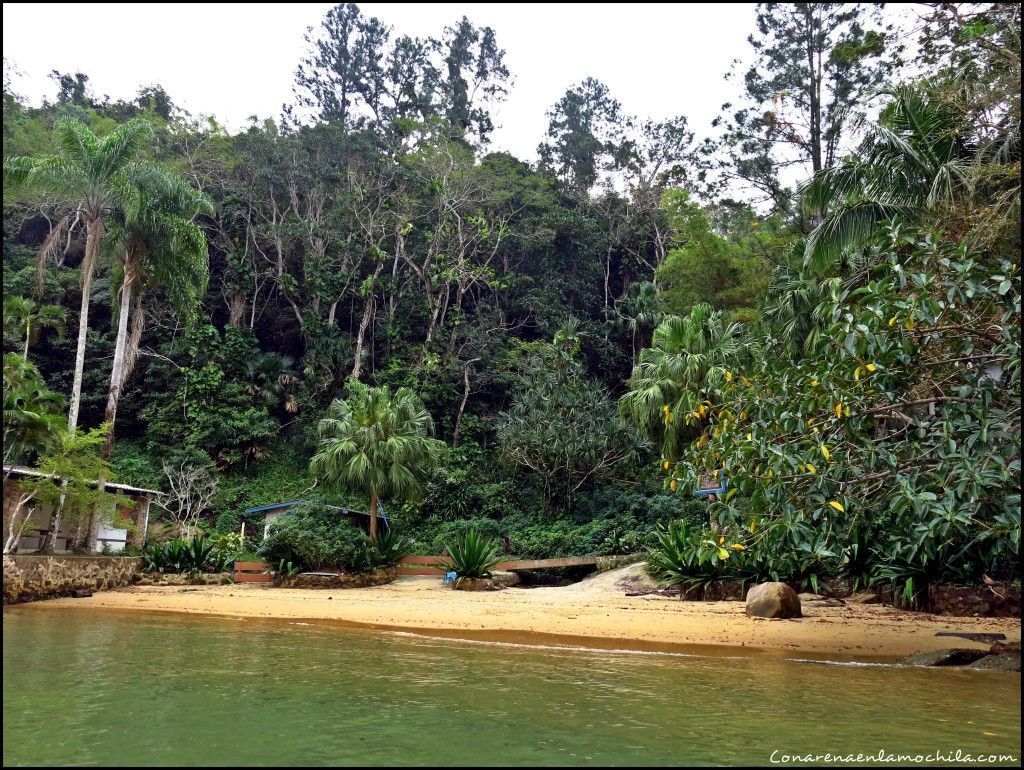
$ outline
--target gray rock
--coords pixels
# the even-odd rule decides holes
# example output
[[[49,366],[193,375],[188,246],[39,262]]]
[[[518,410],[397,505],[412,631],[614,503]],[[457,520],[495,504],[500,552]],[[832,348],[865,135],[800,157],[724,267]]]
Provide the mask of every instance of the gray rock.
[[[877,592],[873,590],[868,590],[856,593],[847,598],[846,602],[857,604],[870,604],[879,603],[880,598]]]
[[[754,586],[746,594],[746,614],[751,617],[772,618],[789,618],[802,617],[800,599],[794,590],[784,583],[774,582],[769,582]]]
[[[519,575],[515,572],[497,571],[492,572],[492,580],[495,585],[507,587],[518,585],[521,580]]]
[[[86,588],[82,589],[75,589],[72,595],[75,598],[87,598],[93,596],[93,590]]]
[[[906,658],[904,662],[910,665],[923,666],[943,666],[966,665],[970,664],[989,654],[987,650],[967,648],[951,648],[912,655]]]
[[[1017,672],[1021,671],[1021,653],[1019,652],[1007,652],[996,654],[989,654],[970,664],[969,668],[984,670],[998,671]]]

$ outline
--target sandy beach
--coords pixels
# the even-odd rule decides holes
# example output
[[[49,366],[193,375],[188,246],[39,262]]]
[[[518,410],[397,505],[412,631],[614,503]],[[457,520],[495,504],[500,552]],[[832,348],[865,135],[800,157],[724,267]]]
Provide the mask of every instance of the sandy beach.
[[[579,645],[608,648],[641,649],[746,648],[755,651],[846,658],[892,657],[951,647],[985,647],[989,644],[936,635],[939,631],[1004,633],[1008,641],[1021,641],[1021,621],[1014,618],[974,618],[937,616],[876,605],[822,606],[815,602],[804,603],[802,619],[766,620],[747,618],[742,601],[690,602],[655,595],[627,597],[619,583],[629,566],[564,587],[513,588],[491,592],[466,592],[449,590],[434,577],[404,577],[386,586],[341,590],[282,589],[252,584],[192,587],[135,587],[99,593],[84,599],[55,599],[28,606],[92,610],[102,609],[174,612],[268,619],[327,621],[375,629],[399,630],[461,638]]]

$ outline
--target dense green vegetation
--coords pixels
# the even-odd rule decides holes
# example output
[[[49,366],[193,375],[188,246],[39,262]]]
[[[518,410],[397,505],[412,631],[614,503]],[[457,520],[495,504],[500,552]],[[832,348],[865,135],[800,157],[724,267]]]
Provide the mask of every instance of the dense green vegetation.
[[[57,101],[31,108],[5,87],[4,347],[5,461],[34,463],[65,439],[62,398],[70,405],[69,431],[109,423],[109,478],[166,489],[199,479],[202,505],[171,501],[205,529],[234,532],[246,507],[299,498],[323,503],[277,526],[261,555],[310,567],[385,564],[394,545],[374,545],[329,514],[332,505],[386,512],[390,524],[428,554],[478,532],[513,557],[620,553],[657,545],[656,570],[667,583],[773,577],[812,584],[843,574],[862,584],[893,580],[909,602],[930,582],[1019,577],[1020,505],[1020,17],[1015,6],[936,7],[916,38],[886,28],[866,5],[761,3],[740,99],[724,106],[713,137],[695,137],[683,116],[660,122],[629,116],[603,83],[586,78],[551,107],[535,165],[488,149],[492,107],[510,87],[499,32],[462,19],[431,40],[402,37],[348,3],[330,10],[296,73],[295,98],[279,121],[256,122],[238,134],[178,110],[163,89],[149,86],[132,103],[94,98],[86,75],[56,75]],[[719,469],[729,478],[729,494],[710,503],[690,496],[700,474]],[[931,74],[922,81],[899,62],[911,43]]]

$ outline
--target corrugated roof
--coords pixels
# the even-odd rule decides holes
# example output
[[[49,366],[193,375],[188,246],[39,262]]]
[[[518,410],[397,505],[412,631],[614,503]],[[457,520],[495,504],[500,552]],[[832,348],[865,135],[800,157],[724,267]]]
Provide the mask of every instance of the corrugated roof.
[[[42,478],[57,478],[56,474],[48,473],[34,469],[21,466],[7,466],[3,466],[5,475],[10,474],[20,476],[32,476]],[[158,490],[149,489],[111,482],[106,482],[105,487],[119,490],[127,492],[142,493],[157,495],[163,495],[164,493]],[[90,483],[98,483],[94,481]]]
[[[299,499],[275,503],[273,503],[262,506],[248,508],[243,511],[243,514],[248,514],[264,512],[281,508],[290,508],[298,504],[306,502],[307,501]],[[338,506],[324,505],[324,507],[333,508],[341,511],[346,514],[355,514],[369,516],[369,514],[365,512]]]

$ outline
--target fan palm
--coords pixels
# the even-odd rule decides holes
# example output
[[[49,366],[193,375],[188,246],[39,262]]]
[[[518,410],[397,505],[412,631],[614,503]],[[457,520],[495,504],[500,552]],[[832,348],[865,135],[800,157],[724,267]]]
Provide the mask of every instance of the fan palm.
[[[615,311],[620,324],[631,332],[634,358],[639,341],[643,346],[642,333],[657,326],[665,317],[662,301],[654,284],[648,281],[632,284],[627,293],[616,302]]]
[[[177,176],[156,168],[150,168],[140,178],[140,213],[133,218],[119,216],[114,218],[107,250],[120,255],[115,259],[117,276],[120,280],[117,333],[105,417],[111,428],[103,448],[104,457],[109,457],[113,444],[117,407],[123,387],[134,366],[144,325],[141,303],[146,290],[162,286],[174,310],[187,321],[191,320],[205,291],[209,274],[206,237],[193,219],[197,214],[213,214],[213,202]]]
[[[967,186],[969,168],[975,149],[968,138],[962,117],[951,103],[931,96],[920,88],[905,86],[889,92],[892,98],[855,153],[836,166],[819,172],[802,191],[802,206],[810,215],[824,216],[806,240],[805,259],[819,271],[835,264],[844,251],[866,244],[879,234],[886,223],[895,220],[911,222],[950,199],[957,191]]]
[[[38,257],[40,271],[49,257],[73,228],[82,222],[86,231],[85,253],[80,268],[81,300],[74,374],[68,420],[69,429],[76,430],[80,405],[91,288],[105,233],[104,219],[114,212],[120,212],[129,222],[139,215],[142,204],[138,178],[150,167],[136,159],[152,135],[152,127],[143,119],[134,119],[118,126],[102,138],[97,137],[83,122],[63,117],[54,123],[56,153],[39,157],[13,157],[4,161],[5,184],[14,187],[28,187],[58,198],[74,209],[58,222],[42,245]]]
[[[22,356],[27,360],[30,344],[36,341],[40,330],[44,328],[52,328],[62,335],[64,330],[65,312],[63,308],[57,305],[40,305],[30,299],[23,297],[6,297],[3,304],[3,322],[5,334],[23,337],[24,341]]]
[[[697,411],[730,374],[728,370],[736,365],[742,352],[742,327],[735,323],[726,323],[723,312],[714,310],[709,304],[701,303],[692,308],[689,316],[672,316],[661,323],[655,331],[651,347],[641,351],[638,363],[634,366],[627,393],[622,396],[619,405],[620,413],[647,433],[651,439],[659,443],[666,458],[679,458],[682,445],[688,435],[682,415]]]
[[[379,498],[386,497],[415,501],[422,497],[422,483],[428,470],[437,464],[445,448],[444,442],[429,437],[433,430],[432,419],[415,393],[407,388],[400,388],[393,393],[389,387],[371,387],[354,380],[349,380],[349,398],[332,402],[327,418],[319,422],[320,448],[309,464],[314,476],[329,487],[355,489],[369,496],[370,536],[376,540]]]

